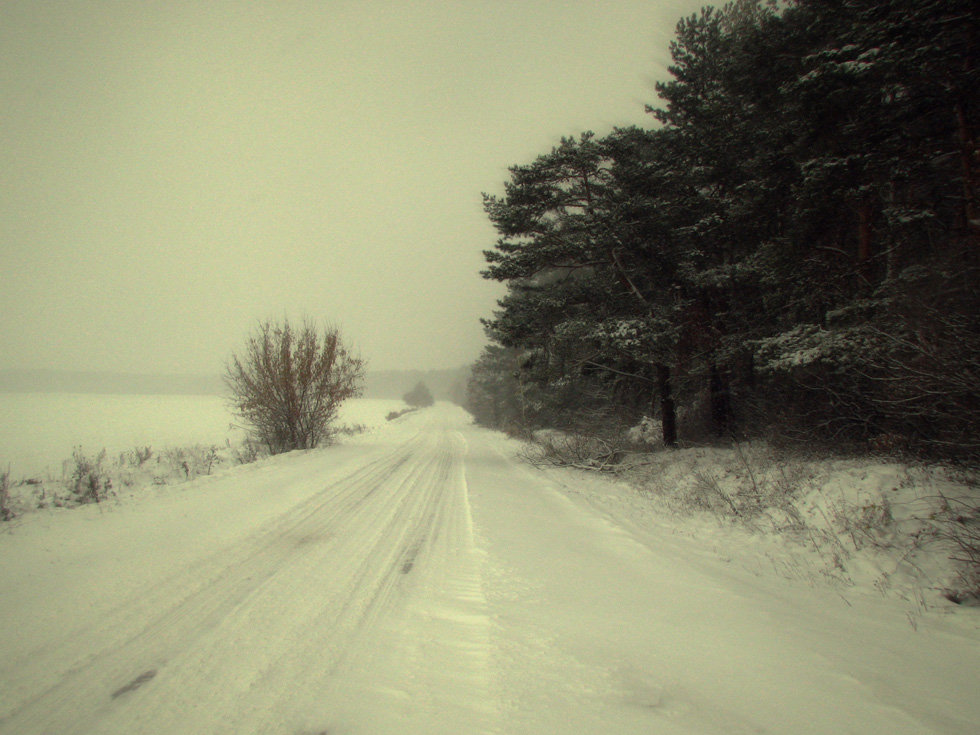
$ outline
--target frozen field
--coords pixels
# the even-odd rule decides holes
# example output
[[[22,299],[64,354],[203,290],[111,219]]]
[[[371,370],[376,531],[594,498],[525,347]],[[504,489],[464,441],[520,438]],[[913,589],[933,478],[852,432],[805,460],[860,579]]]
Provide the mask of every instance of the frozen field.
[[[63,461],[71,457],[74,448],[79,447],[90,456],[105,448],[110,458],[136,447],[151,446],[155,451],[200,444],[222,446],[240,441],[244,436],[243,431],[234,426],[235,419],[228,410],[222,397],[210,395],[117,395],[62,393],[0,393],[0,468],[10,467],[12,478],[60,476]],[[383,419],[386,412],[402,402],[381,400],[355,400],[343,406],[342,422],[371,425]]]

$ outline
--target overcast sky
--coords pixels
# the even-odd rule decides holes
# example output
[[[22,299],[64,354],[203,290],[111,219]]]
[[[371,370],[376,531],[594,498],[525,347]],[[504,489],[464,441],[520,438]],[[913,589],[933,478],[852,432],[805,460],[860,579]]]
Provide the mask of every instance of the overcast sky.
[[[653,125],[643,105],[656,102],[653,80],[667,78],[668,48],[677,20],[701,7],[691,0],[282,0],[259,2],[204,0],[2,0],[0,18],[0,367],[164,373],[217,373],[260,318],[310,318],[336,324],[376,370],[456,367],[473,361],[486,341],[478,318],[489,316],[504,289],[479,277],[482,254],[497,239],[482,210],[481,192],[500,193],[510,165],[528,163],[567,136],[630,124]]]

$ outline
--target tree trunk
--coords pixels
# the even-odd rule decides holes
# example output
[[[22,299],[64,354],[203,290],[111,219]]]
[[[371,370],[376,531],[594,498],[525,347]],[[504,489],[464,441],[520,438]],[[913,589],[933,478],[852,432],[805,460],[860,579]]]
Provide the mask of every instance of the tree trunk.
[[[964,213],[967,231],[972,240],[978,256],[980,256],[980,215],[975,170],[978,160],[978,150],[976,141],[971,131],[966,111],[966,105],[962,97],[957,100],[957,129],[960,146],[964,208]]]
[[[858,250],[857,257],[859,274],[869,287],[872,282],[871,264],[873,236],[872,223],[872,210],[870,202],[864,201],[858,207]]]
[[[662,433],[664,445],[668,447],[675,447],[677,443],[676,410],[672,393],[671,372],[669,366],[657,363],[656,367],[660,401],[661,405]]]
[[[730,392],[728,381],[724,372],[713,360],[708,363],[709,375],[709,397],[711,429],[716,436],[723,436],[731,433],[732,415],[732,410]]]

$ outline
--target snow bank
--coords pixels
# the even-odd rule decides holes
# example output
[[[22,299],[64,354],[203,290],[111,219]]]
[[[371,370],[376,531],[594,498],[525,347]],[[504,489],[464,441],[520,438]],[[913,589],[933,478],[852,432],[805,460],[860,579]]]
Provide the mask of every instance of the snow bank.
[[[975,473],[942,466],[914,465],[875,458],[817,460],[776,451],[764,443],[750,443],[729,448],[689,448],[629,457],[617,476],[625,489],[612,493],[608,487],[590,494],[591,501],[611,513],[610,502],[617,506],[624,523],[657,526],[667,517],[683,518],[683,524],[696,523],[708,539],[718,535],[714,528],[747,535],[752,546],[763,547],[780,575],[814,584],[890,595],[909,600],[917,609],[945,603],[945,598],[975,584],[975,575],[951,558],[957,551],[949,536],[955,506],[980,507],[980,491]]]

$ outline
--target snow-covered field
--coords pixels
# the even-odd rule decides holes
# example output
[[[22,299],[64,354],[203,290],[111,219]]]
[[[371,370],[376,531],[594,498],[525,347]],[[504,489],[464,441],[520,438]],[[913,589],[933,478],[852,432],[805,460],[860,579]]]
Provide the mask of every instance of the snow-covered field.
[[[129,395],[66,393],[0,393],[0,467],[10,468],[13,478],[60,476],[63,461],[71,458],[76,447],[89,454],[99,453],[104,447],[111,458],[136,447],[150,446],[160,450],[198,444],[225,446],[228,441],[237,442],[243,437],[242,431],[230,427],[234,420],[221,397],[204,395]]]
[[[773,518],[734,525],[671,507],[670,495],[644,493],[606,476],[528,466],[516,441],[474,426],[457,407],[438,404],[324,448],[226,467],[183,484],[131,488],[98,505],[28,512],[0,528],[0,733],[501,733],[862,733],[975,733],[980,731],[980,609],[953,605],[934,590],[873,583],[882,575],[860,572],[866,563],[890,571],[887,546],[856,540],[829,575],[824,546],[772,533]],[[687,495],[710,497],[718,460],[704,453],[681,457],[696,485],[661,468],[662,480]],[[887,469],[869,467],[855,497],[871,508],[882,491],[903,497],[920,479],[892,489]],[[853,467],[827,467],[806,490],[830,498],[834,484],[861,484]],[[943,551],[920,548],[909,562],[941,575]],[[733,499],[739,488],[717,480],[716,485]]]
[[[226,448],[240,443],[245,435],[228,409],[224,398],[211,395],[125,395],[69,393],[0,393],[0,469],[9,469],[13,481],[29,478],[61,478],[64,464],[79,447],[86,456],[94,456],[104,449],[109,460],[116,461],[121,454],[149,446],[158,455],[195,446]],[[340,422],[346,424],[375,425],[382,422],[387,411],[404,406],[401,401],[360,399],[344,403]]]

